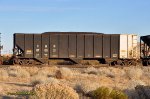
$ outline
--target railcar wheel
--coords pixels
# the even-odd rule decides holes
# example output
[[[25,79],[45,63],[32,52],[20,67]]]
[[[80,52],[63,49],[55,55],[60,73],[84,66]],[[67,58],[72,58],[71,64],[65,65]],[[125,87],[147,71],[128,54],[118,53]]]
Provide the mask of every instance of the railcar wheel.
[[[142,62],[143,66],[148,66],[148,64],[149,64],[147,60],[145,60]]]
[[[30,65],[30,63],[31,65],[30,60],[26,60],[25,65]]]
[[[148,60],[148,66],[150,66],[150,60]]]
[[[121,66],[125,66],[126,65],[124,61],[121,63]]]
[[[30,60],[25,60],[25,65],[34,65],[34,61]]]
[[[132,61],[127,61],[127,66],[130,66],[134,63]]]
[[[13,61],[13,65],[19,64],[18,59],[14,59]]]
[[[13,65],[17,64],[17,63],[14,59],[13,61]]]
[[[125,61],[124,60],[120,60],[116,62],[118,63],[117,64],[121,66],[125,66]]]
[[[23,60],[19,60],[18,64],[20,65],[24,65],[24,61]]]
[[[110,63],[110,66],[116,66],[117,65],[117,61],[114,61]]]
[[[134,60],[132,64],[135,66],[139,65],[137,60],[135,60],[135,62]]]

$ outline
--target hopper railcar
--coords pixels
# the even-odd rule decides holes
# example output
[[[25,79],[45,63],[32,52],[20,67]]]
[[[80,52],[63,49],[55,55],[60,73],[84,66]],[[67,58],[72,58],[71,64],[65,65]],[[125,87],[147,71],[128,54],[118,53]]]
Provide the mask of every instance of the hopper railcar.
[[[137,54],[137,35],[133,34],[106,34],[102,33],[86,32],[46,32],[44,33],[39,34],[19,33],[15,33],[14,36],[14,46],[13,50],[15,58],[14,59],[14,64],[26,65],[41,64],[49,64],[49,60],[54,59],[61,59],[68,60],[74,63],[80,63],[81,60],[96,60],[100,62],[98,63],[104,64],[117,65],[115,64],[124,65],[134,65],[136,64],[136,60],[140,58]]]
[[[142,61],[143,66],[147,66],[150,65],[150,35],[145,35],[147,36],[141,36],[140,39],[140,46],[141,44],[140,49],[140,57]]]

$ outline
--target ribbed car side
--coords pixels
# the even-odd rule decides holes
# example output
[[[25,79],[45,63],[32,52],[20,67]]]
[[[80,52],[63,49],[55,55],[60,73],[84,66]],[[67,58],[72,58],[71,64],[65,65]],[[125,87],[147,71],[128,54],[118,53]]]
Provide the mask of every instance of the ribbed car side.
[[[86,32],[44,32],[46,33],[37,34],[19,33],[15,33],[14,36],[14,54],[16,58],[14,59],[14,63],[17,64],[23,65],[44,64],[49,64],[49,60],[54,59],[62,59],[71,61],[73,63],[80,63],[81,60],[95,60],[99,61],[100,64],[119,65],[136,65],[137,63],[137,59],[141,58],[137,55],[137,38],[138,36],[134,34],[106,34],[102,33]]]

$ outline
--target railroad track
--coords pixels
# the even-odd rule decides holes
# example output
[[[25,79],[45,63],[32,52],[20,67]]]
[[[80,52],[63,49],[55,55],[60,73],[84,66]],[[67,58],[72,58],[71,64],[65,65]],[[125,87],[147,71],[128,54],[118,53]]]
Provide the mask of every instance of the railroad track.
[[[9,67],[14,65],[0,65],[0,68]]]
[[[2,68],[14,66],[27,67],[40,67],[38,68],[46,67],[50,67],[55,66],[61,68],[61,67],[74,68],[84,68],[93,67],[97,68],[106,67],[110,67],[119,68],[130,67],[134,67],[132,66],[128,66],[126,65],[122,66],[120,65],[110,66],[107,64],[93,65],[84,65],[78,64],[76,65],[0,65],[0,68]],[[135,67],[136,67],[136,66],[135,65]]]

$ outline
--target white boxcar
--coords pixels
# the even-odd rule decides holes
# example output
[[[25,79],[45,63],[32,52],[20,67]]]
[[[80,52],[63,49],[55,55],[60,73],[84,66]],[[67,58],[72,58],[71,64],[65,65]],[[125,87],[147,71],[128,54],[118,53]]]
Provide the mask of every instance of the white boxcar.
[[[138,51],[137,53],[137,48],[138,42],[137,44],[138,40],[137,41],[138,37],[138,36],[134,34],[120,34],[120,54],[119,58],[124,59],[135,59],[139,58],[138,53],[137,55]]]

